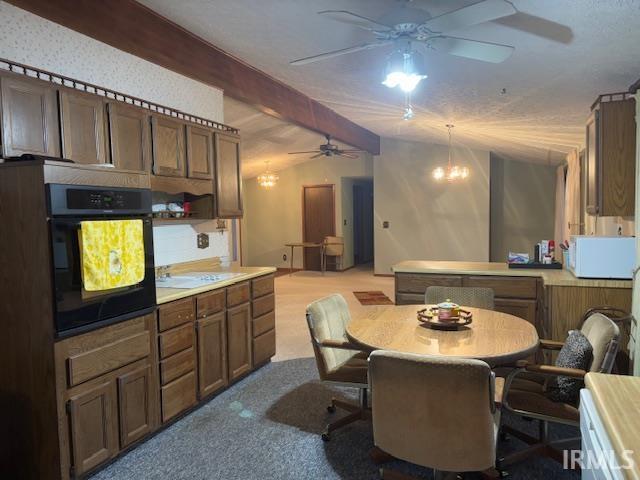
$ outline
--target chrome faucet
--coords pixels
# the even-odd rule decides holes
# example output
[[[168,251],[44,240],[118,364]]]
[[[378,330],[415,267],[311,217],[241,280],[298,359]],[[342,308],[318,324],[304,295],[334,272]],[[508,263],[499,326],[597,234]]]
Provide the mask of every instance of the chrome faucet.
[[[166,265],[168,266],[161,266],[156,268],[156,280],[164,280],[171,277],[170,266]]]

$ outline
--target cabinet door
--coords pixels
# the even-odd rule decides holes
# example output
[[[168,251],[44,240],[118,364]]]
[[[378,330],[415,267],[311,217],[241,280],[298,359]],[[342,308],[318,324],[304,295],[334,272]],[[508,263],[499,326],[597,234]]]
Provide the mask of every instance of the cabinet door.
[[[93,164],[108,163],[108,158],[106,146],[105,123],[105,104],[103,98],[95,95],[85,94],[68,90],[60,90],[60,113],[62,128],[62,152],[64,157],[73,160],[78,163]]]
[[[57,104],[56,91],[44,83],[33,80],[1,76],[0,82],[2,113],[2,135],[3,153],[4,157],[17,156],[26,153],[56,157],[60,157],[60,139],[57,112]]]
[[[197,323],[198,380],[199,384],[199,396],[202,398],[211,394],[223,387],[228,383],[226,338],[226,330],[225,313],[222,312],[217,314],[199,319]]]
[[[69,408],[72,463],[75,475],[80,475],[97,466],[108,459],[117,452],[117,431],[115,407],[115,395],[113,382],[108,382],[100,385],[90,390],[72,397],[68,403]]]
[[[495,310],[501,312],[513,315],[527,320],[535,326],[537,317],[536,314],[536,300],[506,299],[501,299],[495,298]]]
[[[186,128],[187,156],[187,160],[188,176],[192,178],[209,179],[213,179],[213,135],[211,131],[189,125]]]
[[[230,381],[240,377],[251,369],[252,356],[251,319],[251,311],[250,304],[248,303],[231,309],[227,310],[227,338],[228,360],[228,375]]]
[[[107,105],[108,111],[111,153],[112,163],[119,169],[147,172],[150,168],[151,153],[150,148],[150,129],[149,116],[145,110],[125,105],[118,102],[109,102]]]
[[[594,215],[598,215],[600,207],[599,196],[601,187],[600,182],[599,161],[600,155],[599,148],[600,144],[599,135],[599,111],[595,109],[587,121],[586,132],[586,147],[585,151],[586,159],[586,205],[587,213]]]
[[[240,218],[243,214],[242,191],[241,165],[240,154],[239,137],[234,135],[223,133],[215,133],[215,162],[216,184],[216,206],[218,218]]]
[[[118,385],[120,432],[120,445],[122,449],[147,434],[151,429],[150,398],[150,366],[147,365],[143,367],[118,377],[117,381]]]
[[[185,158],[185,126],[182,122],[158,116],[152,116],[152,139],[153,161],[153,174],[158,175],[181,177],[185,177],[186,173]]]

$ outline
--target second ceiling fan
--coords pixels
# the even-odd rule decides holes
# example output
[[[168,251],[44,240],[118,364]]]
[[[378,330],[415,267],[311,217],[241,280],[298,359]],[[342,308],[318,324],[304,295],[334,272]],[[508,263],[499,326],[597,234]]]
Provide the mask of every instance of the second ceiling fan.
[[[359,157],[358,153],[362,153],[364,151],[357,149],[342,149],[337,145],[331,143],[331,136],[325,133],[326,142],[325,144],[321,144],[317,150],[305,151],[289,152],[290,155],[301,154],[315,154],[308,158],[312,159],[324,156],[330,157],[333,156],[340,156],[354,159]]]

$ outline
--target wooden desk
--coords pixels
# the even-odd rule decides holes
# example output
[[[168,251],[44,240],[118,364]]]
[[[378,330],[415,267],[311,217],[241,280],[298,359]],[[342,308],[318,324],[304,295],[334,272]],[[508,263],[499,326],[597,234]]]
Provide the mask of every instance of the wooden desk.
[[[425,305],[372,307],[361,317],[352,320],[348,325],[346,331],[348,338],[357,345],[366,350],[392,350],[409,353],[481,359],[493,366],[507,364],[531,356],[538,348],[539,339],[534,325],[518,317],[505,313],[475,308],[467,308],[473,315],[473,322],[459,331],[441,331],[428,328],[417,320],[417,311]]]
[[[299,247],[303,249],[306,248],[322,248],[324,243],[304,242],[297,242],[295,243],[288,243],[284,245],[291,248],[290,263],[290,270],[289,275],[291,275],[293,271],[293,256],[295,247]]]

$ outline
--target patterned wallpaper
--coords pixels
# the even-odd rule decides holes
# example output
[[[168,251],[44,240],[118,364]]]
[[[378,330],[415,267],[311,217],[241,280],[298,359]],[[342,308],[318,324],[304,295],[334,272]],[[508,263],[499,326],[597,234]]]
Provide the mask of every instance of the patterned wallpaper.
[[[129,54],[4,2],[0,0],[0,57],[98,85],[215,121],[223,122],[223,91],[204,84]]]

